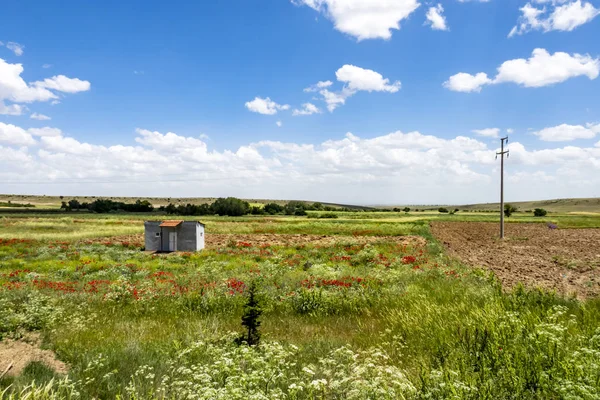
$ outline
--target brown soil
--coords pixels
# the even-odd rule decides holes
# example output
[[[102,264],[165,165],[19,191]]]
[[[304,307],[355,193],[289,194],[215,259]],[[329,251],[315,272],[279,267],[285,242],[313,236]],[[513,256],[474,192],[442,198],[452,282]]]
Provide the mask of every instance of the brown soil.
[[[511,287],[520,282],[531,287],[539,287],[582,298],[597,296],[600,292],[600,229],[560,229],[552,230],[543,224],[526,224],[518,223],[506,224],[505,241],[498,240],[499,227],[497,223],[463,222],[436,222],[431,224],[433,234],[442,242],[451,255],[474,267],[484,267],[492,270],[507,287]]]
[[[39,335],[30,333],[26,335],[23,339],[18,340],[4,339],[0,342],[0,374],[7,370],[8,366],[13,366],[8,370],[7,375],[18,376],[29,363],[33,361],[37,361],[41,362],[59,374],[66,374],[68,371],[67,365],[57,359],[54,353],[49,350],[44,350],[40,348],[41,341]]]

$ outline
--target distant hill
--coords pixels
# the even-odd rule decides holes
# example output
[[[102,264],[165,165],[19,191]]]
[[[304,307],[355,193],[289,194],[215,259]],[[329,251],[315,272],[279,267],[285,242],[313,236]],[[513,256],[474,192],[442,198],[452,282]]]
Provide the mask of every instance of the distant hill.
[[[600,213],[600,198],[577,198],[573,199],[560,199],[533,201],[515,202],[506,202],[516,207],[520,211],[532,210],[536,208],[543,208],[550,212],[568,213],[569,212],[589,212]],[[485,203],[483,204],[478,204],[458,206],[456,208],[467,211],[472,210],[499,210],[499,203]]]
[[[536,208],[543,208],[550,212],[562,213],[579,212],[585,212],[600,213],[600,198],[575,198],[573,199],[558,199],[533,201],[511,202],[509,201],[505,202],[515,206],[520,212],[532,210]],[[500,207],[499,203],[479,203],[481,204],[459,205],[408,205],[411,209],[430,210],[435,210],[440,207],[444,207],[448,209],[458,209],[462,211],[496,211]],[[388,209],[395,208],[403,208],[403,206],[384,206]]]
[[[0,194],[0,204],[10,202],[14,204],[30,204],[34,206],[38,209],[51,208],[59,208],[62,201],[68,201],[74,199],[81,203],[86,202],[92,202],[97,199],[109,199],[115,201],[127,203],[133,203],[137,200],[149,200],[156,208],[171,203],[176,205],[181,204],[209,204],[215,201],[216,197],[181,198],[169,197],[123,197],[101,196],[55,196],[15,195],[11,194],[5,195]],[[319,202],[324,206],[328,206],[336,208],[347,208],[357,210],[363,210],[370,209],[371,207],[333,203]],[[276,203],[282,205],[287,204],[290,200],[254,199],[243,199],[251,204],[259,204]],[[316,201],[310,201],[300,200],[306,203],[313,203]]]

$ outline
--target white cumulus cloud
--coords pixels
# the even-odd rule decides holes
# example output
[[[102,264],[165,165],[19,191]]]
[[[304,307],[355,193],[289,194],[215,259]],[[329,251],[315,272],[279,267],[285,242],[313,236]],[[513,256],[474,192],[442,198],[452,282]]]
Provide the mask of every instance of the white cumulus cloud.
[[[426,24],[430,25],[433,30],[441,30],[445,31],[449,30],[445,16],[443,15],[444,9],[442,5],[438,4],[437,6],[429,8],[426,14],[426,20],[427,18]]]
[[[509,34],[509,37],[526,33],[533,30],[540,30],[544,32],[555,31],[571,31],[580,26],[591,21],[600,14],[600,9],[595,8],[590,2],[578,0],[534,0],[533,3],[529,2],[520,9],[521,13],[517,25],[513,27]]]
[[[450,90],[464,92],[478,92],[486,85],[510,82],[526,87],[541,87],[559,83],[575,77],[584,76],[591,80],[596,79],[600,72],[600,59],[591,57],[590,55],[570,54],[563,52],[550,53],[544,49],[538,48],[533,51],[530,59],[515,59],[506,61],[498,67],[496,77],[492,80],[483,72],[473,75],[461,72],[451,77],[442,85]]]
[[[392,31],[400,29],[400,22],[410,16],[420,5],[417,0],[291,0],[295,4],[308,6],[321,13],[333,22],[336,30],[354,37],[359,41],[367,39],[391,39]]]
[[[76,93],[90,90],[91,85],[89,81],[81,80],[77,78],[69,78],[63,75],[60,75],[47,78],[43,81],[38,81],[31,84],[37,87],[45,88],[67,93]]]
[[[443,85],[446,88],[453,91],[464,92],[468,93],[471,92],[480,92],[482,87],[485,85],[492,83],[492,80],[488,78],[487,74],[481,72],[474,75],[469,74],[461,72],[450,77]]]
[[[75,78],[71,78],[61,75],[28,84],[21,76],[24,70],[22,64],[11,64],[0,58],[0,102],[5,101],[10,101],[16,103],[29,103],[39,101],[57,100],[58,96],[54,91],[69,93],[74,93],[89,90],[91,83]]]
[[[200,138],[143,129],[135,130],[135,145],[99,145],[63,135],[41,136],[36,142],[34,131],[7,124],[0,124],[0,180],[4,189],[10,191],[42,190],[49,194],[59,194],[75,182],[81,189],[93,191],[97,195],[119,195],[152,196],[161,195],[167,186],[172,196],[193,196],[200,190],[213,196],[233,196],[251,198],[299,198],[364,204],[383,203],[455,203],[493,201],[498,178],[495,143],[492,147],[477,139],[462,136],[447,138],[415,132],[398,131],[365,139],[349,132],[343,137],[315,143],[261,141],[223,150],[212,149]],[[573,196],[590,197],[600,184],[600,146],[583,147],[571,146],[530,151],[522,143],[514,142],[509,145],[511,156],[507,163],[507,178],[515,181],[506,187],[508,197],[525,199],[539,196],[550,198]],[[541,185],[538,179],[542,173],[557,184]]]
[[[389,79],[385,78],[377,72],[369,69],[366,69],[352,65],[345,65],[336,71],[336,76],[338,81],[346,83],[347,87],[351,90],[358,91],[381,91],[393,93],[399,91],[401,87],[401,81],[396,81],[390,84]]]
[[[291,107],[288,105],[281,105],[271,100],[269,97],[265,98],[255,97],[255,99],[251,101],[245,103],[245,107],[250,111],[265,115],[272,115],[276,114],[280,110],[287,110]]]
[[[334,84],[330,81],[321,81],[303,90],[306,92],[312,92],[318,90],[322,100],[325,101],[328,110],[332,112],[338,107],[344,104],[348,98],[360,91],[374,92],[382,92],[397,93],[401,88],[401,82],[397,81],[391,82],[388,78],[384,78],[381,74],[373,70],[363,68],[349,64],[345,64],[336,71],[336,80],[344,84],[343,88],[337,91],[328,89]]]
[[[600,131],[600,124],[588,124],[586,126],[580,125],[575,125],[563,124],[552,127],[548,127],[532,133],[544,141],[556,142],[561,141],[570,141],[578,139],[593,139]]]

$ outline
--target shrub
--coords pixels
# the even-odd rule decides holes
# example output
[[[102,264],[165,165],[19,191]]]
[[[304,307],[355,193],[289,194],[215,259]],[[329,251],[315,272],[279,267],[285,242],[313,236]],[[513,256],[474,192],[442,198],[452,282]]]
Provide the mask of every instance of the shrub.
[[[512,214],[517,211],[517,208],[513,206],[510,204],[505,204],[504,207],[504,215],[507,217],[511,217]]]
[[[406,207],[402,210],[405,212],[409,212],[412,210],[408,207]]]
[[[259,318],[262,313],[262,309],[257,298],[257,287],[255,281],[252,281],[248,289],[248,299],[244,307],[244,312],[242,316],[242,326],[246,328],[247,332],[241,335],[236,341],[239,344],[245,343],[250,346],[258,345],[260,341],[260,333],[258,330],[261,324]]]
[[[304,203],[300,201],[291,201],[286,204],[286,205],[284,209],[286,215],[307,215],[305,214],[296,214],[296,211],[300,210],[305,211],[306,207],[305,203]]]
[[[280,213],[284,211],[284,207],[278,204],[274,203],[268,203],[263,208],[265,212],[272,215]]]
[[[449,212],[448,209],[441,207],[437,210],[441,213],[447,213]]]
[[[265,210],[261,207],[257,206],[252,206],[250,210],[250,213],[253,215],[263,215],[265,214]]]
[[[536,208],[534,211],[534,216],[539,217],[543,217],[547,215],[547,211],[544,209],[540,208]]]
[[[241,216],[246,214],[250,211],[250,207],[249,203],[240,199],[232,197],[226,198],[218,198],[211,206],[212,211],[216,214],[223,216]]]
[[[334,219],[338,218],[338,215],[332,212],[327,212],[329,213],[324,213],[318,216],[319,219]]]

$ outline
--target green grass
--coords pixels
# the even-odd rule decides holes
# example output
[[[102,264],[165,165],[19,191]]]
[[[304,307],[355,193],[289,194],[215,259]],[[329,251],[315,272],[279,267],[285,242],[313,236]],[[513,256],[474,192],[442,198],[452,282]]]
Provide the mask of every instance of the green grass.
[[[71,367],[66,380],[39,364],[30,365],[21,376],[0,380],[0,398],[34,398],[221,399],[337,399],[346,398],[369,399],[527,399],[568,398],[594,399],[600,397],[600,300],[580,301],[521,287],[506,292],[486,271],[471,269],[446,256],[427,228],[430,220],[485,220],[490,215],[427,215],[396,213],[365,219],[354,218],[363,213],[342,213],[337,220],[286,217],[204,218],[208,233],[266,233],[331,235],[339,239],[328,247],[311,245],[255,247],[237,244],[192,254],[182,253],[157,257],[140,251],[141,242],[124,243],[111,237],[141,232],[145,216],[126,215],[59,217],[4,217],[0,222],[0,337],[17,337],[27,331],[40,331],[46,346]],[[248,282],[257,281],[263,310],[261,330],[264,342],[257,348],[237,347],[233,340],[241,330],[240,320]],[[429,243],[422,247],[405,246],[384,238],[369,245],[357,244],[353,236],[395,236],[408,234],[425,236]],[[596,217],[549,216],[562,227],[597,226]],[[532,217],[517,214],[511,221],[527,222]],[[86,238],[107,237],[104,242],[90,243]]]

